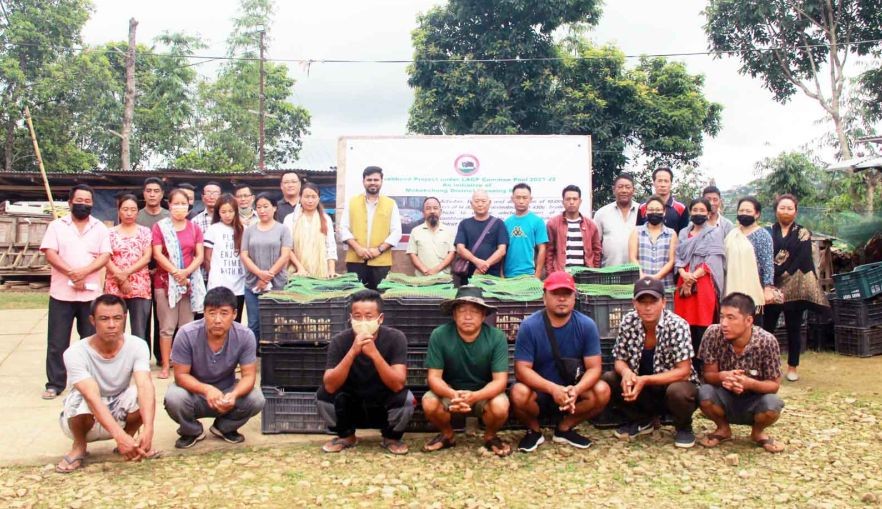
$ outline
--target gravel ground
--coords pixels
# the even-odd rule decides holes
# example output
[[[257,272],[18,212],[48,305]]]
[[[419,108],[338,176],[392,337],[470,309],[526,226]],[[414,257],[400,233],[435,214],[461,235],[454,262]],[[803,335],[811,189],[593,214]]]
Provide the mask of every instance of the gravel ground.
[[[535,507],[583,507],[589,504],[605,507],[848,507],[882,505],[882,399],[877,392],[832,392],[794,383],[781,390],[787,406],[781,420],[770,432],[788,446],[779,456],[766,453],[747,440],[749,428],[735,427],[736,439],[710,451],[699,446],[683,451],[672,446],[672,429],[664,428],[630,443],[617,440],[610,431],[584,429],[595,442],[589,450],[581,451],[548,442],[531,455],[517,453],[501,460],[483,453],[477,436],[459,437],[457,447],[429,455],[417,452],[428,436],[406,436],[413,452],[406,457],[393,457],[379,449],[378,438],[364,439],[356,449],[336,455],[323,454],[316,445],[285,445],[273,448],[231,447],[221,452],[172,454],[149,462],[130,464],[102,455],[88,459],[84,470],[65,476],[53,473],[53,466],[0,468],[0,507],[184,507],[240,507],[249,502],[259,507]],[[698,434],[713,430],[710,421],[698,417],[694,425]],[[521,432],[507,432],[502,435],[514,443],[520,438]]]

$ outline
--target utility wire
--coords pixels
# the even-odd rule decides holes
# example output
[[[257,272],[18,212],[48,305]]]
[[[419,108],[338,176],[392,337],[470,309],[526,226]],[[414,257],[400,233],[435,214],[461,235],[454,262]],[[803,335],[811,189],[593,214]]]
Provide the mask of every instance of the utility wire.
[[[436,59],[334,59],[312,58],[267,58],[264,62],[281,63],[297,63],[306,65],[317,64],[396,64],[441,63],[469,64],[476,63],[515,63],[548,62],[575,60],[593,60],[611,58],[604,55],[569,55],[558,57],[520,57],[498,58],[458,58]],[[660,58],[685,57],[770,52],[794,49],[790,47],[758,47],[749,49],[715,50],[674,52],[647,54],[632,54],[624,55],[625,59],[650,58],[662,57]],[[240,57],[225,55],[186,55],[149,51],[138,51],[140,55],[204,61],[188,65],[195,65],[218,60],[227,61],[256,62],[261,59],[257,57]],[[870,39],[840,43],[838,47],[847,47],[878,44],[882,39]],[[72,51],[87,51],[113,53],[115,49],[102,50],[98,47],[78,47],[63,48]],[[801,45],[798,49],[830,48],[831,44],[821,44]],[[27,43],[6,43],[6,47],[35,47],[39,45]]]

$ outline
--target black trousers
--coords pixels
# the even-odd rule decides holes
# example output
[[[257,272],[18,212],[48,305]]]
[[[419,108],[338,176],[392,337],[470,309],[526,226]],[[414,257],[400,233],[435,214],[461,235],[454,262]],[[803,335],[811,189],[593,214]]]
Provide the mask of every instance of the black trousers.
[[[780,316],[783,311],[788,341],[788,366],[797,367],[800,361],[801,345],[802,341],[801,334],[801,330],[804,310],[788,309],[780,305],[766,305],[764,311],[764,321],[763,328],[767,331],[774,334]]]
[[[350,272],[355,273],[364,286],[375,291],[379,284],[387,275],[390,269],[390,266],[370,266],[365,263],[347,263],[347,271]]]
[[[692,421],[692,416],[697,407],[696,399],[698,392],[698,386],[688,381],[677,382],[664,386],[644,386],[635,402],[624,402],[621,384],[623,378],[614,371],[603,373],[602,378],[610,387],[611,393],[610,405],[620,410],[629,422],[638,422],[643,423],[669,412],[673,416],[675,429],[691,429]]]
[[[71,334],[74,320],[76,320],[77,331],[81,339],[88,336],[95,334],[95,329],[89,319],[91,302],[63,301],[49,297],[46,368],[47,378],[46,389],[54,389],[61,393],[67,385],[67,374],[63,359],[63,353],[70,345]]]
[[[322,386],[315,395],[319,414],[339,437],[345,438],[353,435],[357,428],[379,428],[384,438],[400,440],[413,414],[416,402],[412,393],[406,388],[396,393],[385,392],[377,395],[377,399],[368,399],[342,389],[333,394],[329,393]]]
[[[699,358],[699,350],[703,336],[708,327],[706,326],[690,326],[691,339],[694,352],[692,363],[694,368],[700,376],[702,372],[703,363]]]

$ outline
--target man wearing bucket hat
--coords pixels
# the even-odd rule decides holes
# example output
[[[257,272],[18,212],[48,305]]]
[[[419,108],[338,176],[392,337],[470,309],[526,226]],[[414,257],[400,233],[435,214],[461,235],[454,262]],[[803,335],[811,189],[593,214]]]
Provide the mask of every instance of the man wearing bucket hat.
[[[558,271],[549,275],[543,285],[545,309],[537,312],[525,319],[518,330],[515,352],[515,371],[518,382],[512,386],[510,396],[515,415],[529,429],[518,446],[521,452],[532,452],[545,441],[540,428],[540,420],[551,419],[557,423],[552,440],[583,449],[591,446],[591,440],[575,432],[575,427],[582,422],[599,414],[607,404],[610,396],[610,387],[601,380],[601,353],[598,329],[592,319],[574,309],[576,296],[575,281],[569,273]]]
[[[430,389],[423,397],[422,404],[426,418],[441,431],[425,445],[424,451],[430,452],[455,446],[451,414],[472,414],[484,422],[484,448],[500,457],[511,453],[511,447],[497,436],[497,432],[507,421],[509,413],[509,401],[505,394],[508,378],[508,351],[506,338],[503,332],[484,323],[485,317],[497,310],[484,301],[481,289],[473,286],[462,286],[458,290],[455,298],[442,302],[440,310],[454,320],[438,327],[431,333],[425,365],[428,371],[427,381]]]
[[[692,416],[697,406],[698,378],[692,366],[693,351],[689,326],[685,320],[665,308],[665,290],[663,281],[646,276],[634,283],[633,300],[634,310],[622,317],[613,351],[615,361],[614,370],[604,374],[602,378],[611,388],[611,403],[621,409],[628,421],[615,431],[617,438],[629,440],[653,431],[656,418],[665,413],[672,415],[676,431],[674,443],[676,447],[687,448],[694,446],[695,438],[692,428]]]

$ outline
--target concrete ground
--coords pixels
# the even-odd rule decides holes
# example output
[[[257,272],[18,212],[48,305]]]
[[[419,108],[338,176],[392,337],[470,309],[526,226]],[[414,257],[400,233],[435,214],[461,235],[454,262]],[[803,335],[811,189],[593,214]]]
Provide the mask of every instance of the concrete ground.
[[[63,434],[58,423],[58,418],[66,392],[54,400],[46,401],[40,398],[46,380],[45,369],[47,310],[1,310],[0,315],[0,407],[6,417],[0,420],[0,466],[16,464],[33,465],[53,463],[69,450],[71,443]],[[177,425],[165,413],[162,403],[169,381],[156,378],[158,370],[154,369],[153,375],[156,388],[157,414],[156,412],[154,447],[167,454],[180,453],[174,446]],[[245,445],[253,446],[297,442],[314,442],[317,446],[328,438],[321,435],[261,435],[259,415],[240,430],[246,437]],[[226,443],[210,435],[186,453],[240,447]],[[105,441],[89,445],[90,454],[111,458],[115,442]],[[210,418],[203,421],[206,431],[210,425]]]

